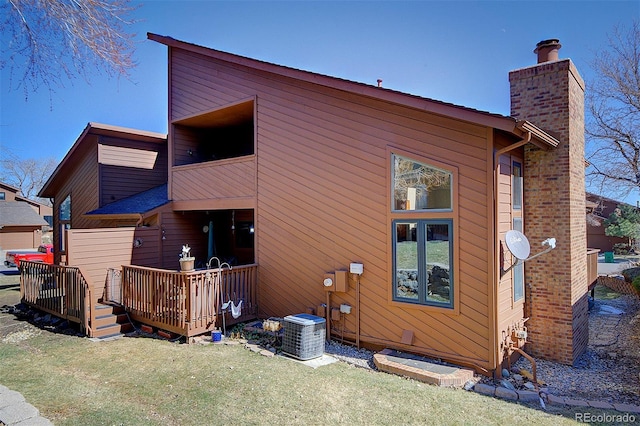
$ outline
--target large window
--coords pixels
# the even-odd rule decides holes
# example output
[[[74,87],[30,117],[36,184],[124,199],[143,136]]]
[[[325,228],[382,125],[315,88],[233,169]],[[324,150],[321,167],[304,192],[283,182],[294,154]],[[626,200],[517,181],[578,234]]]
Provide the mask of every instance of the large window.
[[[440,166],[430,164],[403,156],[391,154],[392,174],[392,244],[393,270],[392,297],[393,301],[448,308],[454,308],[455,283],[454,278],[454,195],[453,191],[454,173]]]
[[[453,302],[452,291],[453,276],[452,269],[453,248],[452,243],[452,222],[448,220],[430,220],[394,220],[394,268],[395,272],[394,285],[394,300],[451,307]]]
[[[452,193],[451,189],[452,177],[451,172],[447,171],[400,156],[393,155],[393,188],[394,210],[404,210],[408,211],[417,210],[452,210]]]

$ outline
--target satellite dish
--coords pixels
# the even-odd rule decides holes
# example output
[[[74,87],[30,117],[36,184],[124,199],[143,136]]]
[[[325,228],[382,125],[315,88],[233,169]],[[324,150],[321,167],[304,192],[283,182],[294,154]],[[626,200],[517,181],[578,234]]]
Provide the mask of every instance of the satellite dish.
[[[548,246],[548,248],[541,252],[529,257],[530,253],[530,245],[526,236],[518,230],[510,230],[505,235],[505,243],[508,249],[517,260],[514,264],[513,262],[510,267],[502,271],[502,274],[505,274],[515,267],[527,261],[547,253],[555,248],[556,244],[556,238],[548,238],[542,242],[542,246]]]
[[[505,242],[507,247],[514,257],[515,257],[519,260],[524,260],[528,258],[530,253],[530,245],[528,240],[526,236],[520,232],[516,230],[511,230],[506,233],[505,238]]]

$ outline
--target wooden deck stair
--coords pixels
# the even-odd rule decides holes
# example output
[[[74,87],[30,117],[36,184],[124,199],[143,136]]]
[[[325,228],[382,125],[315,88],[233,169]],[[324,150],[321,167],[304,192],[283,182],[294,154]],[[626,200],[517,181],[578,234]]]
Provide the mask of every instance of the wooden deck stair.
[[[103,339],[118,336],[128,332],[132,331],[133,327],[128,318],[123,307],[114,305],[98,303],[95,307],[96,311],[95,323],[93,328],[94,330],[94,338],[98,338]]]

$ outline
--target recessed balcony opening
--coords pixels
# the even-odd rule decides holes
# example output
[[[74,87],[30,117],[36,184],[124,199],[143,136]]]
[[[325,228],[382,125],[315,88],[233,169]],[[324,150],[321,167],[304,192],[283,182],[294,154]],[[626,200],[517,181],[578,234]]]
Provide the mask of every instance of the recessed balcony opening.
[[[186,118],[173,121],[173,142],[174,166],[208,162],[253,155],[255,151],[254,101],[252,99]]]

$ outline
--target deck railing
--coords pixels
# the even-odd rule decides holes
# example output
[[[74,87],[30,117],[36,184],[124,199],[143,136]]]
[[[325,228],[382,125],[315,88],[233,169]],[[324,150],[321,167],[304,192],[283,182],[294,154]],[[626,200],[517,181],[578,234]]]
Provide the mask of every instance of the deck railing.
[[[597,269],[598,261],[598,255],[600,251],[599,249],[595,249],[587,248],[587,281],[589,289],[595,286],[596,281],[597,283],[598,273]]]
[[[78,268],[36,262],[22,261],[20,265],[20,289],[22,302],[48,313],[80,324],[89,336],[92,336],[95,311],[93,307],[91,290]]]
[[[221,311],[222,300],[227,297],[233,297],[236,303],[243,299],[243,314],[238,321],[255,315],[257,264],[233,267],[233,269],[210,269],[186,273],[138,266],[123,266],[120,288],[122,304],[128,311],[133,319],[145,324],[183,335],[190,336],[204,333],[216,327]]]

